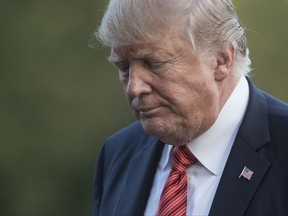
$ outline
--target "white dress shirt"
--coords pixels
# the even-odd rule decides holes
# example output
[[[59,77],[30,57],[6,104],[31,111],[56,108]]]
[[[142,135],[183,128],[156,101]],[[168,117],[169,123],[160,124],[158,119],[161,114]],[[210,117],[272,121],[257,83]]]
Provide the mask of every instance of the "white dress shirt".
[[[188,185],[187,210],[187,215],[195,215],[199,216],[208,215],[218,185],[228,157],[240,125],[244,116],[248,102],[249,94],[249,90],[248,83],[244,75],[239,81],[236,87],[222,109],[217,119],[210,129],[194,140],[187,144],[188,147],[198,160],[198,161],[187,169]],[[160,197],[163,188],[171,169],[172,159],[172,145],[165,145],[157,169],[146,207],[145,215],[156,215],[157,210]]]

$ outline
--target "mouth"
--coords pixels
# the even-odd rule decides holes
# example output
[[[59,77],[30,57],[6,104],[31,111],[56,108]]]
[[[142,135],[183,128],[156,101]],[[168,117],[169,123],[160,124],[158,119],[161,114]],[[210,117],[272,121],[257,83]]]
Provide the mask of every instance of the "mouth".
[[[137,114],[138,113],[140,117],[147,117],[145,118],[155,116],[159,111],[160,107],[155,107],[153,108],[141,108],[137,110]]]

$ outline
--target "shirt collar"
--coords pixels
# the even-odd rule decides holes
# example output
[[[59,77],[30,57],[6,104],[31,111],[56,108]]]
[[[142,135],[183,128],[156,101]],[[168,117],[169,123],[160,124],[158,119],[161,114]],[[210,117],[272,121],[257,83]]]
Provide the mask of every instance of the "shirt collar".
[[[195,156],[202,165],[212,173],[215,175],[220,175],[223,170],[238,130],[241,123],[247,107],[249,96],[249,87],[246,79],[243,75],[239,81],[237,85],[223,107],[218,117],[213,125],[203,134],[194,140],[188,143],[187,145],[190,150]],[[160,162],[159,163],[160,168],[165,169],[172,161],[171,157],[172,153],[171,154],[172,145],[165,145]]]

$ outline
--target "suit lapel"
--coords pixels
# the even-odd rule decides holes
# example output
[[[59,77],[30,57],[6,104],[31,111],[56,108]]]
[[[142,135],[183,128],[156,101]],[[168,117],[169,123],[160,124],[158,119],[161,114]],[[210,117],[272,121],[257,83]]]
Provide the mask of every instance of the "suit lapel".
[[[209,215],[244,215],[247,208],[256,190],[269,167],[270,163],[257,152],[260,148],[269,143],[270,140],[268,124],[268,106],[265,98],[261,91],[255,88],[249,81],[250,93],[250,97],[246,113],[240,127],[228,159],[224,170],[212,204]],[[243,178],[244,177],[239,178],[239,177],[244,167],[245,166],[254,172],[250,180]]]
[[[230,155],[226,165],[220,182],[210,211],[210,215],[244,215],[246,209],[262,179],[269,166],[269,162],[261,157],[261,156],[250,148],[241,137],[237,137]],[[250,180],[243,178],[244,177],[239,178],[240,174],[245,166],[254,172]]]
[[[126,178],[126,185],[124,185],[119,204],[117,214],[122,215],[143,215],[145,210],[147,201],[149,196],[154,177],[158,163],[161,157],[164,144],[152,137],[144,144],[143,143],[144,148],[142,148],[136,153],[134,158],[131,160]]]

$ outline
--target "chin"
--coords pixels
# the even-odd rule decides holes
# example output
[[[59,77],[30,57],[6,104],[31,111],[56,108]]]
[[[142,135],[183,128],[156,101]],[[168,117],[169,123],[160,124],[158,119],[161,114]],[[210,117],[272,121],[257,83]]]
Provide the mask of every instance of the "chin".
[[[165,121],[164,122],[162,118],[151,118],[147,119],[140,119],[140,121],[145,132],[150,135],[155,137],[165,143],[173,145],[178,146],[186,144],[197,137],[197,133],[196,135],[197,130],[192,130],[191,127],[189,131],[188,131],[184,129],[185,127],[177,122],[173,121],[171,122]]]
[[[154,136],[158,138],[165,136],[165,134],[169,133],[169,127],[167,127],[167,123],[166,123],[158,119],[154,118],[151,118],[147,119],[140,119],[141,124],[146,133],[152,136]]]
[[[177,139],[176,133],[177,134],[176,128],[168,126],[171,125],[164,121],[162,121],[159,119],[140,119],[140,121],[145,132],[150,135],[155,137],[163,142],[168,144],[172,144],[176,143],[175,139]],[[174,125],[176,124],[171,124]]]

